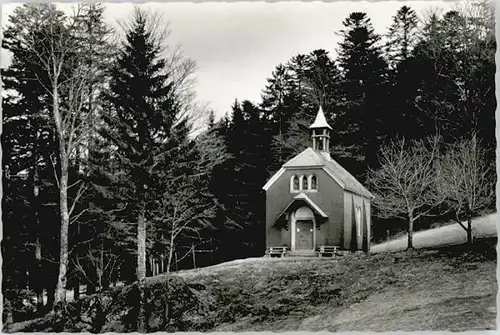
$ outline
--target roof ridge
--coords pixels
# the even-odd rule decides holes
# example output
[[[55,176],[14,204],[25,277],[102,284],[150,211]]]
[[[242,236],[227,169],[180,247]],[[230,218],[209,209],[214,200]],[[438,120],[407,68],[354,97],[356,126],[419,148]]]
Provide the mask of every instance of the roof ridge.
[[[307,152],[308,153],[312,151],[316,156],[317,158],[317,152],[316,154],[315,150],[310,147],[309,147],[305,149],[301,152],[301,153],[292,158],[282,165],[282,167],[287,168],[285,167],[290,167],[290,166],[294,161],[298,161],[304,154],[305,156]],[[322,161],[320,158],[320,162],[323,166],[324,165]]]
[[[341,173],[345,173],[347,175],[343,177],[342,176],[338,176],[342,179],[345,179],[345,177],[349,178],[351,183],[355,186],[360,188],[360,190],[356,190],[354,187],[350,187],[349,183],[344,182],[347,189],[354,192],[359,193],[362,191],[367,194],[371,197],[373,197],[373,196],[369,190],[346,169],[343,166],[330,156],[330,157],[329,161],[326,157],[323,157],[323,160],[327,163],[331,163],[329,164],[335,165],[335,168],[339,169]],[[328,164],[325,164],[325,167],[328,167]]]

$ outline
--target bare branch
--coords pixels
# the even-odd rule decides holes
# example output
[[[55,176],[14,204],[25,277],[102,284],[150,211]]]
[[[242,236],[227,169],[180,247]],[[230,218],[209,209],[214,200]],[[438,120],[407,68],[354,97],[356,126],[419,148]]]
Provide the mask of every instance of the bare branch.
[[[53,156],[52,152],[49,156],[53,169],[54,175],[56,182],[58,188],[60,188],[59,180],[58,175],[57,169],[56,168],[56,164],[53,157]]]
[[[87,208],[85,208],[76,215],[71,218],[70,223],[71,224],[72,224],[78,221],[78,220],[84,213],[88,212],[89,209]]]
[[[474,135],[469,139],[464,139],[457,143],[449,146],[446,154],[441,158],[440,165],[438,183],[438,190],[445,199],[446,204],[449,209],[455,213],[457,222],[463,220],[469,221],[482,210],[494,203],[494,174],[491,168],[486,161],[486,150],[483,149],[479,140]]]
[[[378,216],[384,218],[398,217],[408,219],[412,221],[428,214],[444,201],[444,197],[436,191],[436,186],[437,171],[435,167],[439,146],[439,137],[436,136],[426,140],[412,141],[408,146],[404,140],[394,141],[388,146],[382,148],[380,155],[381,166],[379,170],[370,170],[368,180],[376,195],[374,203]]]
[[[69,215],[71,216],[74,210],[76,205],[87,189],[87,185],[84,183],[82,183],[79,188],[71,206],[69,211]],[[81,215],[82,213],[78,214]]]

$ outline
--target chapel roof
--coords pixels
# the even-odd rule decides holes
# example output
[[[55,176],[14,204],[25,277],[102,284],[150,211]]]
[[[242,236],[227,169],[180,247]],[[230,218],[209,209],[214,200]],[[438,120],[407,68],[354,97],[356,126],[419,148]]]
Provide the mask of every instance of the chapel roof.
[[[368,191],[360,182],[331,157],[327,154],[316,151],[309,147],[283,165],[281,170],[276,173],[266,184],[263,188],[266,190],[273,184],[286,169],[295,168],[320,167],[324,169],[332,178],[336,180],[339,185],[344,189],[354,193],[360,195],[370,198],[374,198],[373,194]]]

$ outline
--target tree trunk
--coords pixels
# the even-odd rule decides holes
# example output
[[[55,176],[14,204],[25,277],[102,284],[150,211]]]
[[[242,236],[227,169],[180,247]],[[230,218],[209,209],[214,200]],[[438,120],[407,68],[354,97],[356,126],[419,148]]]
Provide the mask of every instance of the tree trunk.
[[[86,291],[86,295],[90,295],[96,293],[96,288],[95,284],[89,282],[88,284],[87,282]]]
[[[79,281],[77,280],[75,280],[75,283],[73,287],[74,299],[74,301],[77,301],[80,297],[80,288]]]
[[[13,313],[13,309],[12,305],[10,301],[4,299],[3,311],[4,315],[4,320],[3,318],[4,324],[4,330],[6,330],[5,327],[10,325],[10,324],[14,323]]]
[[[146,296],[145,291],[146,287],[145,282],[145,278],[144,278],[140,280],[139,280],[138,284],[139,296],[139,306],[138,311],[137,328],[137,332],[142,333],[147,333],[147,329],[146,308]]]
[[[102,271],[102,270],[98,268],[97,271],[97,277],[96,292],[101,292],[103,287],[102,278],[103,278]]]
[[[412,214],[409,214],[408,221],[408,243],[407,250],[411,251],[414,247],[413,246],[413,231],[414,219]]]
[[[42,250],[40,239],[38,236],[35,242],[35,243],[35,246],[36,269],[35,273],[38,278],[42,278],[42,271],[43,271],[42,267],[42,263],[41,254]],[[43,311],[43,284],[36,284],[37,309],[38,313],[42,313]]]
[[[137,240],[138,255],[137,262],[137,280],[142,280],[146,278],[146,223],[144,210],[142,210],[138,217]]]
[[[142,209],[138,217],[137,240],[138,255],[137,262],[137,273],[139,296],[139,306],[137,327],[137,331],[142,333],[146,333],[146,322],[147,324],[145,306],[146,303],[145,298],[146,261],[146,226],[145,213]]]
[[[68,255],[68,241],[69,219],[69,215],[67,199],[68,179],[68,161],[64,144],[63,134],[59,133],[59,141],[60,159],[61,171],[59,183],[60,193],[59,191],[60,213],[61,220],[60,243],[59,274],[54,298],[55,302],[62,302],[66,300],[66,293],[65,293],[67,277]]]
[[[165,328],[168,324],[170,320],[170,275],[168,274],[166,278],[166,290],[167,298],[164,307],[163,320],[163,324]]]
[[[101,247],[100,251],[98,264],[97,271],[97,281],[98,279],[97,286],[97,291],[100,292],[102,291],[103,287],[104,266],[104,254],[103,245],[101,242]]]
[[[64,139],[59,139],[60,145],[61,170],[61,174],[59,183],[60,189],[59,193],[61,222],[60,247],[59,274],[55,295],[55,303],[66,301],[66,286],[67,278],[68,256],[68,241],[69,219],[68,201],[67,197],[68,181],[68,159],[64,145]]]
[[[191,247],[192,252],[193,266],[194,269],[196,269],[196,259],[195,250],[194,243],[192,243],[192,249]]]
[[[106,290],[110,288],[111,283],[109,279],[105,278],[103,280],[103,290]]]
[[[473,242],[472,227],[472,220],[469,216],[468,220],[467,229],[467,242],[469,249],[472,249]]]
[[[39,314],[43,314],[44,310],[43,295],[43,287],[36,292],[37,306],[37,311]]]
[[[51,310],[53,308],[55,295],[55,289],[52,287],[51,287],[47,289],[47,301],[46,308],[47,310]]]
[[[57,80],[53,84],[53,115],[57,131],[60,161],[59,195],[61,224],[60,245],[59,274],[54,298],[55,303],[60,302],[64,302],[66,299],[66,291],[65,293],[67,277],[68,255],[68,240],[69,216],[67,192],[68,188],[68,159],[69,159],[65,144],[66,136],[62,123],[62,118],[59,109],[58,84]]]
[[[174,254],[174,243],[175,239],[174,234],[175,233],[171,232],[170,237],[169,252],[167,262],[167,266],[166,273],[169,274],[170,272],[171,267]],[[176,266],[177,264],[177,256],[176,258],[175,256]],[[176,254],[174,255],[176,256]]]
[[[169,255],[168,253],[167,267],[166,271],[167,275],[166,280],[167,297],[166,302],[164,308],[164,323],[165,327],[169,322],[170,318],[170,271],[172,262],[174,255],[174,242],[175,240],[173,232],[172,232],[170,236]],[[175,254],[176,268],[177,266],[177,253],[175,253]]]
[[[34,198],[35,218],[36,223],[37,235],[35,243],[35,249],[36,269],[35,273],[38,278],[42,278],[42,247],[40,239],[41,231],[38,210],[39,210],[38,203],[39,188],[37,184],[37,173],[35,172]],[[35,288],[37,300],[37,310],[40,315],[43,311],[43,285],[36,284]]]

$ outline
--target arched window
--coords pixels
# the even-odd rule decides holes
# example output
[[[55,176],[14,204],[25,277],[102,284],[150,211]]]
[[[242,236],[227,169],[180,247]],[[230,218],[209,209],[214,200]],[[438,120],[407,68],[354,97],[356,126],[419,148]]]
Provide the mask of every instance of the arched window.
[[[294,175],[291,180],[291,187],[292,191],[299,191],[300,189],[300,181],[298,177]]]
[[[362,229],[361,224],[362,220],[361,215],[361,208],[360,206],[356,206],[356,208],[355,217],[357,234],[360,238],[362,235]]]
[[[310,189],[313,190],[317,190],[317,179],[315,175],[313,175],[311,176],[310,185]]]
[[[309,187],[309,185],[307,176],[303,176],[305,175],[301,176],[302,184],[302,190],[307,190]]]

